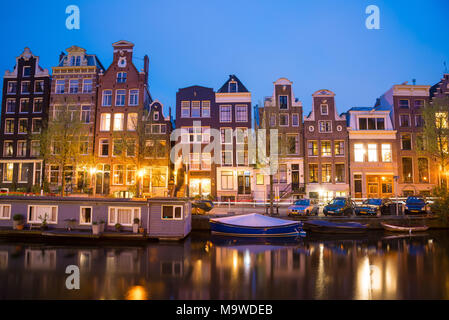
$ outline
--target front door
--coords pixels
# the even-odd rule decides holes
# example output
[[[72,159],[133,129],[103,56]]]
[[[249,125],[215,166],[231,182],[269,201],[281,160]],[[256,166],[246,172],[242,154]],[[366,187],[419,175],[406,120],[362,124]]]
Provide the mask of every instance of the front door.
[[[246,172],[239,172],[238,177],[238,194],[244,195],[249,194],[251,194],[251,187],[250,174]]]
[[[298,191],[299,189],[299,177],[300,179],[299,172],[299,165],[297,164],[292,164],[292,191]]]
[[[110,190],[109,188],[110,186],[110,165],[106,165],[100,164],[101,165],[97,165],[96,182],[96,194],[109,194]]]

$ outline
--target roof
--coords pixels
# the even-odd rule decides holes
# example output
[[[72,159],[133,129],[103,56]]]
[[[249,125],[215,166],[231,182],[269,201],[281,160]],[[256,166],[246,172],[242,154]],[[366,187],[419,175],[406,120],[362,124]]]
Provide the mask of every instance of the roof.
[[[229,90],[229,83],[235,81],[237,84],[237,92],[249,92],[245,86],[243,84],[238,78],[236,75],[229,75],[229,78],[217,92],[220,93],[231,93]]]

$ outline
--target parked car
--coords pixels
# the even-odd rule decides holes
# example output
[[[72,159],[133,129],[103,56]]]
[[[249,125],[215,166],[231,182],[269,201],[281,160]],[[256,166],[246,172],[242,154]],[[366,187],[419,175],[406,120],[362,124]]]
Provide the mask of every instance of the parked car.
[[[213,202],[209,200],[196,200],[192,202],[192,214],[206,214],[204,213],[211,211],[214,206]]]
[[[319,209],[318,205],[314,203],[313,202],[312,200],[308,199],[299,199],[301,200],[296,200],[292,205],[288,207],[287,212],[289,216],[298,215],[307,215],[305,216],[312,215],[318,215]]]
[[[323,208],[323,212],[325,216],[330,215],[337,215],[341,216],[346,215],[350,215],[354,214],[356,205],[355,205],[354,201],[351,200],[351,198],[343,197],[337,197],[332,200]]]
[[[391,203],[389,199],[371,198],[370,199],[364,200],[362,204],[355,207],[355,214],[358,215],[369,215],[374,216],[382,214],[389,214],[390,208],[389,209],[389,204]]]
[[[406,200],[405,204],[404,213],[407,214],[426,214],[428,210],[427,202],[425,201],[424,197],[420,196],[409,196]]]

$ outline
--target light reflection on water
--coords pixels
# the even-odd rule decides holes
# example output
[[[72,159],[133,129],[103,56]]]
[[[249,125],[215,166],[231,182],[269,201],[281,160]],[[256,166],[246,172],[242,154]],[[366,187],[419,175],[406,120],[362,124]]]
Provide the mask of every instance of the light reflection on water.
[[[193,234],[182,243],[150,243],[146,246],[135,247],[89,246],[61,246],[25,243],[15,244],[0,242],[0,299],[230,299],[449,299],[449,233],[445,230],[412,237],[406,236],[393,236],[381,233],[371,233],[363,238],[346,237],[334,241],[328,238],[308,237],[297,242],[284,243],[280,241],[272,242],[211,237],[207,234]],[[79,265],[81,274],[81,290],[68,291],[65,287],[65,267],[72,264]]]

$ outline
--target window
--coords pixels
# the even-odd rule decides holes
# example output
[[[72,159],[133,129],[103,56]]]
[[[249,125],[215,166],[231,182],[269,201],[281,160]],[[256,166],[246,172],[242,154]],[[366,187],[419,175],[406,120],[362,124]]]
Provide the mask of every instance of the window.
[[[116,90],[116,100],[115,105],[118,106],[123,106],[125,105],[126,97],[126,90]]]
[[[167,186],[167,171],[163,169],[157,168],[153,168],[151,174],[151,183],[152,187],[162,187],[166,188]]]
[[[383,118],[375,118],[372,117],[368,118],[359,118],[359,130],[384,130],[385,128],[385,119]]]
[[[321,115],[328,115],[328,105],[326,104],[321,104],[320,109],[321,111]]]
[[[232,122],[232,113],[231,106],[220,106],[220,122]]]
[[[33,205],[29,205],[28,207],[28,211],[27,222],[30,223],[41,223],[43,219],[47,218],[47,223],[50,224],[57,224],[58,210],[58,206]]]
[[[17,82],[13,81],[9,81],[8,83],[7,90],[7,94],[16,94],[17,92]]]
[[[276,116],[275,114],[271,114],[270,117],[270,125],[271,127],[275,127],[276,125]]]
[[[6,157],[12,157],[13,155],[13,141],[4,141],[3,155]]]
[[[31,76],[31,66],[24,66],[23,69],[23,75],[24,77],[28,77]]]
[[[202,101],[202,117],[207,118],[211,117],[210,116],[210,101]]]
[[[40,118],[33,118],[32,121],[32,133],[40,133],[42,129],[42,119]]]
[[[344,141],[336,141],[334,142],[335,150],[335,155],[337,156],[341,156],[345,154],[345,145]]]
[[[84,79],[83,82],[83,93],[92,93],[93,86],[93,82],[92,79]]]
[[[376,162],[378,161],[377,150],[377,144],[368,144],[368,162]]]
[[[124,147],[122,139],[114,139],[113,142],[113,156],[118,156],[122,155],[123,147]]]
[[[318,164],[309,164],[309,183],[318,183]]]
[[[324,183],[331,183],[332,181],[332,168],[331,170],[332,165],[330,164],[322,164],[321,167],[322,170],[321,175],[322,179],[320,180]]]
[[[13,176],[14,164],[12,163],[3,163],[3,182],[12,182]]]
[[[108,225],[113,226],[118,223],[122,225],[123,226],[132,226],[134,222],[134,219],[138,218],[140,221],[141,217],[141,209],[136,207],[109,207],[109,214]]]
[[[15,113],[16,111],[16,100],[14,99],[8,99],[6,105],[6,113]]]
[[[237,92],[237,83],[233,81],[232,81],[229,83],[229,87],[228,88],[230,93],[234,93]]]
[[[317,141],[309,141],[308,144],[308,155],[311,156],[318,156],[318,145]]]
[[[211,168],[211,154],[209,153],[202,153],[201,156],[201,169],[204,170],[210,170]]]
[[[127,130],[130,131],[136,131],[137,127],[138,114],[136,113],[130,113],[128,114],[127,125]]]
[[[188,101],[182,101],[181,104],[181,117],[184,118],[189,118],[190,116],[190,102]]]
[[[221,138],[221,143],[224,144],[232,144],[232,140],[233,136],[232,132],[232,128],[220,128]]]
[[[44,81],[40,80],[41,81],[35,81],[35,87],[34,92],[38,94],[41,93],[43,93],[44,89]]]
[[[403,177],[404,183],[413,183],[413,171],[412,158],[402,158],[402,165]]]
[[[200,170],[200,154],[198,153],[190,153],[190,163],[189,161],[190,170]]]
[[[424,100],[420,99],[418,99],[414,101],[414,104],[415,108],[420,108],[424,107]]]
[[[237,150],[236,153],[236,159],[237,165],[242,166],[247,166],[248,164],[248,152],[243,150]]]
[[[79,87],[79,81],[77,80],[70,80],[69,83],[69,92],[70,94],[74,94],[78,93]]]
[[[200,102],[201,101],[192,101],[191,113],[191,117],[194,118],[201,117]]]
[[[399,108],[402,109],[409,109],[409,100],[408,100],[403,99],[399,100]]]
[[[80,209],[80,225],[91,225],[92,223],[92,214],[93,208],[91,207],[87,207],[81,206]]]
[[[183,207],[181,206],[169,206],[163,205],[161,209],[161,218],[164,220],[182,220],[183,216]]]
[[[113,166],[113,184],[116,185],[123,185],[124,181],[124,165],[117,164]]]
[[[222,151],[222,166],[232,166],[233,162],[233,152],[230,150],[224,150],[226,151]]]
[[[11,217],[11,205],[3,204],[1,204],[0,207],[0,219],[5,220],[9,220]]]
[[[335,182],[338,183],[344,183],[345,181],[345,165],[343,164],[336,164],[335,167],[335,173],[336,171],[335,178]]]
[[[288,109],[288,96],[284,95],[280,95],[279,98],[279,108],[284,110]]]
[[[130,89],[129,96],[129,105],[132,106],[138,106],[139,102],[139,90],[135,89],[131,90]]]
[[[233,172],[231,171],[222,171],[221,174],[221,189],[224,190],[233,190]]]
[[[50,177],[49,179],[51,184],[58,184],[59,180],[59,166],[55,165],[51,165],[49,175],[50,173]]]
[[[127,79],[127,73],[125,72],[120,72],[118,73],[117,74],[117,83],[126,83]]]
[[[410,127],[410,116],[408,115],[400,115],[400,126],[403,127]]]
[[[127,143],[126,144],[126,156],[129,157],[134,157],[135,155],[136,144],[135,139],[128,139]]]
[[[321,155],[324,156],[331,156],[331,141],[321,141]]]
[[[153,116],[153,120],[156,121],[160,120],[159,119],[159,112],[154,112]]]
[[[19,112],[22,113],[29,113],[29,99],[21,99],[20,102],[20,108]]]
[[[237,128],[235,132],[236,134],[236,144],[247,144],[248,142],[248,129],[246,128]]]
[[[295,127],[299,126],[299,115],[297,114],[292,114],[292,126],[296,126]]]
[[[150,127],[152,127],[152,133],[155,134],[165,134],[166,132],[166,125],[164,124],[154,124]]]
[[[418,127],[424,127],[424,120],[422,115],[415,115],[415,126]]]
[[[287,135],[287,154],[291,155],[298,154],[299,144],[299,136],[297,135]]]
[[[43,109],[43,99],[41,98],[36,98],[38,99],[34,99],[33,112],[34,113],[41,113]]]
[[[332,121],[319,121],[319,132],[322,133],[328,133],[332,132]]]
[[[136,166],[134,165],[127,165],[126,168],[126,184],[129,185],[134,185],[136,182]]]
[[[42,164],[40,163],[35,163],[34,170],[34,184],[40,184],[41,182]]]
[[[264,175],[262,174],[256,174],[256,184],[259,185],[264,185]]]
[[[438,112],[436,113],[435,114],[435,124],[436,128],[441,129],[447,129],[448,127],[448,116],[447,112]]]
[[[19,119],[19,126],[18,133],[21,134],[26,134],[28,130],[28,119]]]
[[[40,154],[40,141],[38,140],[33,140],[32,142],[31,140],[31,145],[30,156],[35,157],[39,156]]]
[[[81,56],[71,56],[70,59],[70,66],[80,66],[81,64]]]
[[[401,137],[401,146],[402,150],[411,150],[412,145],[411,140],[411,135],[409,134],[403,134]]]
[[[64,94],[65,90],[65,80],[56,80],[56,84],[55,89],[56,94]]]
[[[100,117],[100,131],[110,131],[111,115],[110,113],[102,113]]]
[[[364,162],[364,155],[365,151],[363,145],[364,144],[354,144],[354,161],[357,162]]]
[[[280,114],[279,119],[279,126],[288,126],[289,124],[289,115],[287,114]]]
[[[236,122],[247,122],[248,120],[248,113],[247,111],[248,109],[246,105],[236,105],[235,110],[236,114],[235,116]]]
[[[124,115],[123,113],[115,113],[114,115],[114,119],[113,130],[116,131],[123,131]]]
[[[30,92],[30,82],[28,81],[23,81],[21,84],[21,93],[24,94],[29,94]]]
[[[419,183],[429,183],[429,170],[428,159],[426,158],[419,158],[418,161],[418,167],[419,179]]]
[[[88,155],[89,151],[89,143],[88,139],[81,138],[80,143],[80,154],[83,155]]]
[[[86,123],[86,124],[90,123],[91,109],[91,107],[89,106],[82,106],[81,109],[81,122]]]
[[[112,102],[112,90],[105,90],[103,91],[102,106],[111,106]]]
[[[29,180],[30,175],[32,176],[33,163],[19,163],[18,182],[21,183],[27,183]]]
[[[99,156],[104,157],[109,155],[109,140],[107,139],[101,139],[99,142],[100,147],[99,150]]]
[[[14,134],[14,129],[15,120],[13,119],[5,119],[5,134]]]
[[[391,144],[383,144],[381,145],[382,151],[382,161],[385,162],[392,162],[392,155]]]

